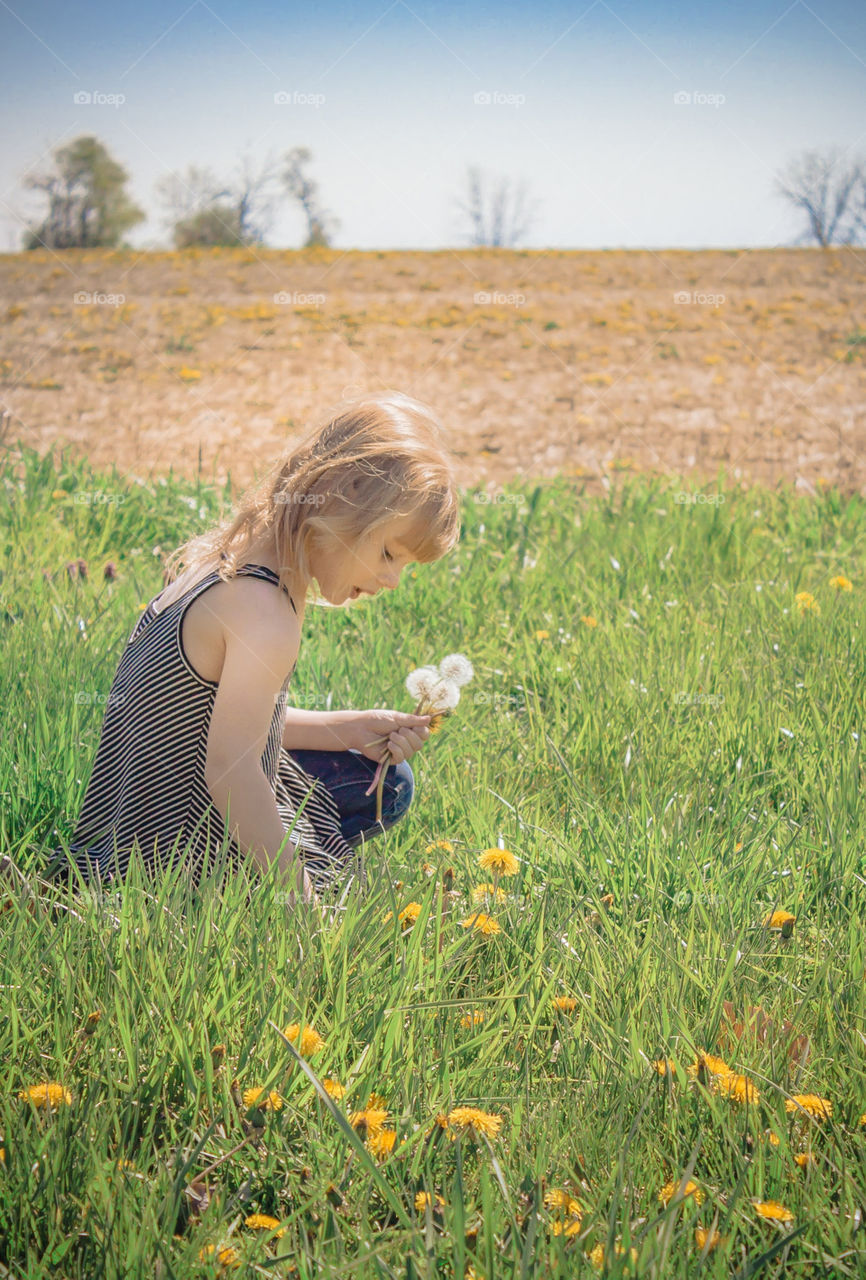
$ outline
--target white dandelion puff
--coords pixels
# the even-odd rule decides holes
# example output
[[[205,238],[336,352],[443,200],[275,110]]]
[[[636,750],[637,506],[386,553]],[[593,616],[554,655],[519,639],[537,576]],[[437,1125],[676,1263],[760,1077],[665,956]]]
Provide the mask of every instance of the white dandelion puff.
[[[443,679],[451,682],[460,687],[466,684],[472,679],[474,672],[471,663],[463,654],[453,653],[443,658],[439,665],[439,673]]]
[[[410,672],[406,677],[405,686],[412,697],[418,702],[429,697],[432,690],[440,678],[439,672],[435,666],[423,666]]]
[[[460,691],[458,685],[452,681],[441,679],[432,688],[427,699],[427,705],[431,712],[441,712],[455,708],[460,700]]]

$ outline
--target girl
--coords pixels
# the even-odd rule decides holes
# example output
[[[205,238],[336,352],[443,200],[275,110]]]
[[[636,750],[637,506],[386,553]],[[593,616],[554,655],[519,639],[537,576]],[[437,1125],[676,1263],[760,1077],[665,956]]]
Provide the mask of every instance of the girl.
[[[415,786],[408,760],[428,736],[430,717],[385,710],[308,711],[287,706],[288,686],[297,661],[306,602],[334,606],[396,587],[406,564],[438,560],[459,538],[458,504],[452,464],[443,446],[440,424],[428,406],[399,393],[368,396],[339,408],[325,425],[287,453],[226,523],[189,541],[168,557],[164,589],[148,605],[129,638],[108,697],[97,755],[69,852],[59,851],[47,874],[106,879],[125,876],[134,844],[151,870],[184,859],[197,886],[205,859],[226,847],[233,868],[252,862],[263,874],[276,862],[277,876],[302,890],[305,900],[351,868],[357,846],[404,815]],[[375,795],[365,796],[383,750],[383,734],[393,762],[387,770],[381,823],[375,823]]]

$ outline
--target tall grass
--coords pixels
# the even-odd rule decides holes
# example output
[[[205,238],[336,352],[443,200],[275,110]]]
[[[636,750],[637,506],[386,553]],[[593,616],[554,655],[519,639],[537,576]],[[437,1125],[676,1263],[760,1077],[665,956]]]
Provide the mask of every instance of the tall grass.
[[[208,881],[196,896],[176,874],[148,883],[136,862],[120,894],[86,894],[39,883],[47,849],[73,831],[115,666],[141,606],[161,588],[161,553],[217,514],[230,492],[168,478],[138,483],[19,450],[6,452],[2,481],[0,842],[37,891],[6,898],[2,929],[0,1261],[15,1276],[194,1276],[233,1271],[231,1247],[244,1274],[339,1277],[644,1275],[862,1275],[866,1132],[863,766],[863,501],[829,492],[810,500],[785,492],[722,490],[694,502],[668,481],[633,477],[592,499],[565,480],[508,489],[495,503],[466,495],[461,543],[444,561],[406,573],[398,591],[347,610],[309,610],[292,693],[301,706],[410,707],[402,682],[410,668],[461,650],[477,669],[457,712],[412,760],[418,793],[408,816],[367,850],[368,886],[329,927],[288,912],[273,881]],[[520,859],[503,903],[482,903],[501,930],[487,937],[470,928],[473,886],[491,880],[476,858],[500,842]],[[719,1054],[760,1092],[744,1106],[687,1070],[701,1049]],[[385,1098],[396,1145],[375,1155],[363,1126],[348,1123],[373,1091]],[[502,1118],[498,1135],[461,1135],[435,1120],[465,1103]],[[290,1022],[313,1025],[326,1045],[304,1062],[280,1033]],[[18,1096],[45,1079],[63,1083],[73,1102],[49,1112]],[[807,1092],[832,1100],[831,1119],[787,1114],[785,1102]],[[579,1222],[544,1203],[550,1188],[566,1188],[581,1206]],[[248,1108],[241,1095],[253,1085],[281,1095],[280,1109]],[[780,1201],[794,1217],[784,1226],[760,1218],[754,1201]],[[689,1177],[704,1195],[658,1200],[664,1184]],[[797,916],[789,938],[762,923],[778,907]],[[281,1236],[243,1225],[253,1212],[279,1218]],[[714,1250],[696,1245],[697,1225],[721,1233]],[[434,1212],[414,1207],[420,1190],[446,1202]],[[422,910],[404,929],[397,914],[413,900]],[[326,1076],[347,1088],[336,1102],[321,1087]],[[800,591],[811,592],[821,611],[797,607]],[[841,572],[854,582],[850,593],[829,584]]]

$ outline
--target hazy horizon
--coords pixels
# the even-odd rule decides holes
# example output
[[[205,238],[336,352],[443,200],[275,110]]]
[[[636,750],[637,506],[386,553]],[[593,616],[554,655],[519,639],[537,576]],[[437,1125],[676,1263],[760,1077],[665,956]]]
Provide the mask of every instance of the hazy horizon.
[[[0,250],[20,250],[23,219],[36,222],[44,204],[20,182],[26,170],[44,170],[54,149],[85,133],[95,134],[130,174],[129,193],[149,216],[126,237],[133,248],[167,248],[171,242],[156,199],[156,181],[193,163],[228,181],[241,156],[281,159],[293,146],[309,146],[324,207],[341,220],[332,242],[336,248],[428,250],[467,247],[455,206],[469,165],[479,165],[488,178],[526,182],[538,216],[518,248],[744,249],[793,245],[803,223],[771,189],[775,172],[802,149],[836,146],[853,156],[866,152],[866,8],[849,2],[726,4],[703,13],[683,3],[553,4],[538,12],[525,4],[410,5],[401,0],[351,7],[329,2],[313,11],[255,0],[248,6],[158,1],[149,9],[93,3],[82,13],[37,0],[24,12],[4,4],[0,19],[9,65],[0,93],[7,123],[0,161]],[[268,248],[298,248],[305,237],[304,219],[285,197],[265,241]]]

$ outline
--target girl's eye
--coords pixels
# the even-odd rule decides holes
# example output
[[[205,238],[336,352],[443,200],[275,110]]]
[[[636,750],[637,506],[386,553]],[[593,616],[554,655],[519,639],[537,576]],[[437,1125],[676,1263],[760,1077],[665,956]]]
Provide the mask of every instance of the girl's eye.
[[[391,561],[393,560],[393,556],[388,550],[387,548],[383,548],[383,554],[386,560]]]

